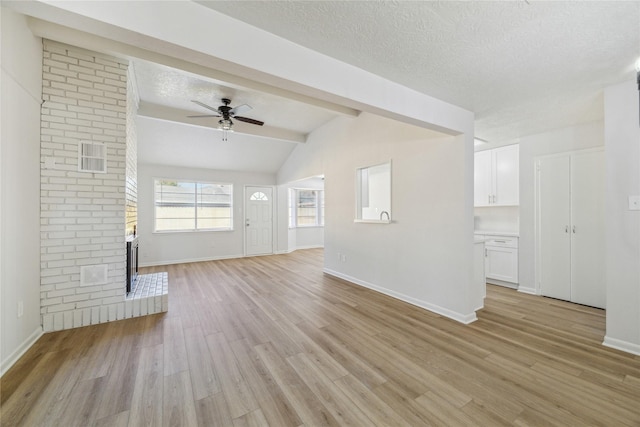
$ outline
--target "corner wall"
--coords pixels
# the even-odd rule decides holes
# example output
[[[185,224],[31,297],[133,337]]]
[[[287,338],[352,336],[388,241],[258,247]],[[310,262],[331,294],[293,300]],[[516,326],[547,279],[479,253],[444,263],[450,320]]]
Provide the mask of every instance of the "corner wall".
[[[116,58],[45,40],[43,67],[43,103],[41,117],[41,310],[44,331],[60,330],[124,318],[125,280],[125,199],[127,62]],[[80,141],[105,142],[107,149],[107,173],[90,173],[78,172],[78,145]],[[107,265],[107,279],[105,284],[81,285],[80,276],[81,266]]]
[[[297,146],[279,172],[279,182],[288,182],[315,175],[325,175],[325,272],[395,297],[465,323],[475,320],[475,308],[482,306],[482,301],[476,301],[472,283],[473,265],[473,232],[472,199],[473,152],[471,138],[467,141],[464,135],[449,136],[363,112],[358,118],[337,118],[310,134],[307,143]],[[385,162],[392,159],[392,224],[354,223],[355,213],[356,169]]]
[[[0,303],[0,375],[4,374],[39,337],[42,333],[40,314],[40,224],[39,210],[40,166],[39,162],[40,134],[39,124],[42,83],[42,39],[33,36],[27,26],[25,17],[3,7],[0,10],[0,31],[1,37],[0,76],[0,130]],[[24,310],[21,315],[18,309],[20,304]]]
[[[640,151],[639,94],[635,80],[605,88],[605,145],[606,167],[606,204],[605,219],[607,300],[605,345],[640,355],[640,211],[631,211],[628,207],[628,196],[640,195]]]

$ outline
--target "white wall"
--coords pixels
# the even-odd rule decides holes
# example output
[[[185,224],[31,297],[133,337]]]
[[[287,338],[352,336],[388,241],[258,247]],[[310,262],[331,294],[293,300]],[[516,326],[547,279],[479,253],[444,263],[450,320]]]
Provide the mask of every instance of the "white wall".
[[[25,17],[1,7],[1,58],[0,159],[0,284],[1,315],[0,320],[0,375],[4,373],[39,336],[42,332],[40,317],[40,192],[40,131],[39,127],[42,79],[42,41],[31,34],[26,25]],[[24,313],[19,319],[17,310],[19,301],[24,304]]]
[[[274,236],[276,236],[277,245],[276,246],[276,253],[287,253],[293,251],[295,246],[295,234],[288,228],[288,195],[289,187],[286,185],[278,185],[276,189],[277,198],[276,199],[277,207],[276,224],[277,222],[276,230],[274,230]]]
[[[325,269],[332,274],[405,300],[464,322],[475,320],[474,308],[482,304],[471,297],[473,243],[472,190],[472,156],[471,141],[466,141],[464,136],[446,136],[363,112],[357,119],[338,118],[310,134],[307,143],[297,147],[279,172],[279,182],[287,182],[307,176],[323,174],[325,178],[326,201],[325,248]],[[354,223],[355,213],[356,168],[379,164],[391,159],[393,163],[392,192],[393,224],[370,224]]]
[[[475,230],[484,231],[494,231],[513,232],[518,233],[520,228],[519,221],[519,206],[504,206],[500,207],[474,207]]]
[[[520,204],[519,208],[520,220],[519,259],[519,289],[531,293],[535,293],[535,181],[534,158],[540,156],[602,146],[604,142],[604,122],[594,122],[585,124],[554,130],[539,134],[524,137],[520,138],[519,161],[520,175],[519,190]]]
[[[140,265],[144,266],[240,257],[244,256],[244,218],[243,213],[245,185],[256,185],[275,186],[275,174],[269,174],[223,171],[144,164],[138,164],[138,225]],[[230,231],[153,233],[154,221],[153,178],[163,178],[186,179],[233,184],[233,200],[234,230]],[[279,225],[274,228],[274,250],[278,247],[277,238],[281,235],[278,231]],[[279,198],[281,194],[277,192]]]
[[[295,229],[296,236],[295,243],[295,249],[302,249],[324,247],[324,227],[300,227]]]
[[[640,195],[640,136],[639,113],[639,92],[635,81],[630,81],[625,83],[605,88],[605,127],[606,185],[606,206],[605,217],[607,305],[606,320],[607,329],[604,344],[640,355],[640,211],[629,211],[627,198],[631,195]]]

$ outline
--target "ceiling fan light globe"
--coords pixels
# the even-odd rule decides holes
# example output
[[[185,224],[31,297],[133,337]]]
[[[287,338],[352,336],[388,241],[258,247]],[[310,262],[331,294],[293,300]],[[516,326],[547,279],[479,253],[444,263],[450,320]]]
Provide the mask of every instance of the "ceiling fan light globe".
[[[231,120],[227,119],[222,119],[218,121],[219,125],[219,129],[227,131],[231,131],[233,127],[233,123]]]

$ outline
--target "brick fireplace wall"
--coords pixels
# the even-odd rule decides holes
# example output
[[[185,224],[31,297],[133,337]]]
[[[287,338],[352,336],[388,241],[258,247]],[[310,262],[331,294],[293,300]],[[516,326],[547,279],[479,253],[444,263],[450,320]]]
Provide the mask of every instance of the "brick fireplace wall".
[[[50,41],[43,40],[43,103],[41,111],[41,312],[44,331],[60,330],[124,318],[125,296],[125,228],[130,223],[125,218],[128,205],[125,189],[135,187],[135,180],[128,179],[127,118],[127,61]],[[107,173],[78,172],[78,144],[82,141],[106,143],[107,151]],[[107,265],[107,279],[105,284],[82,286],[80,280],[80,267]]]

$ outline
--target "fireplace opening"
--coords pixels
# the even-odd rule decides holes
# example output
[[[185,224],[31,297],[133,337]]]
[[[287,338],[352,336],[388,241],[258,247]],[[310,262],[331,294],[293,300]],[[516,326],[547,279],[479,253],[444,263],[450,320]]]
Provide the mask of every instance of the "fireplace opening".
[[[127,238],[126,245],[126,293],[129,294],[135,287],[138,276],[138,236],[131,236]]]

